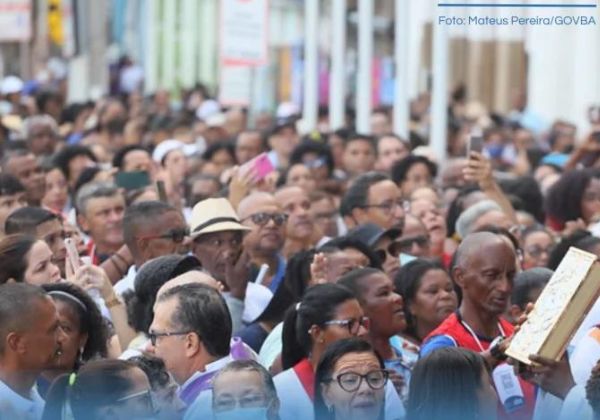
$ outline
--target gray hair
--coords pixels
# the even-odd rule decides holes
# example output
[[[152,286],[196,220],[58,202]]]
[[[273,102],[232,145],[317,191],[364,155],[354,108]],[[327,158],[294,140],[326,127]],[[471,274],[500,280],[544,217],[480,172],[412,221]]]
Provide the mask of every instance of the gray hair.
[[[215,289],[206,285],[197,283],[190,283],[171,288],[158,297],[157,302],[163,302],[174,298],[178,300],[178,305],[171,318],[172,322],[183,331],[193,332],[197,334],[209,354],[215,357],[222,358],[229,354],[232,334],[232,322],[230,312],[222,295]]]
[[[229,363],[216,374],[212,382],[213,384],[224,374],[228,372],[255,372],[259,374],[263,388],[264,388],[267,399],[271,401],[278,398],[272,375],[260,364],[254,360],[249,359],[247,360],[236,360]],[[213,402],[216,394],[213,391]]]
[[[49,115],[45,114],[36,115],[29,117],[24,120],[22,130],[22,134],[25,139],[29,139],[33,127],[39,125],[45,125],[49,126],[52,130],[54,134],[58,134],[58,126],[54,118]]]
[[[489,200],[484,200],[477,203],[465,210],[459,217],[456,222],[455,229],[458,234],[461,238],[464,238],[471,233],[473,224],[483,215],[494,210],[502,211],[501,207],[494,201],[487,199]]]
[[[85,215],[86,213],[87,207],[89,200],[96,198],[111,197],[121,193],[115,184],[104,182],[93,182],[86,184],[80,188],[76,195],[75,206],[78,214]]]

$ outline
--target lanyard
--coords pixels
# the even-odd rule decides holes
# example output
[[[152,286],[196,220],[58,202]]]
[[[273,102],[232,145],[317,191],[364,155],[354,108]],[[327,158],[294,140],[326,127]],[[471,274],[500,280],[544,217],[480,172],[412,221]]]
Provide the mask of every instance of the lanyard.
[[[473,338],[482,352],[484,352],[485,351],[479,339],[476,334],[473,330],[461,317],[460,321],[462,325]],[[506,335],[499,321],[497,324],[498,330],[499,330],[502,337],[506,337]]]

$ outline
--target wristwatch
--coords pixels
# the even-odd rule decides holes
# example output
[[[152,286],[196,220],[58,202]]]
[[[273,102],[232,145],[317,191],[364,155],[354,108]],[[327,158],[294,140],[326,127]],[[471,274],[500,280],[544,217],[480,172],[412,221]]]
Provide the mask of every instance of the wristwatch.
[[[499,361],[503,361],[507,359],[507,355],[501,350],[500,351],[500,346],[504,340],[505,338],[502,336],[497,336],[491,343],[489,349],[490,355],[495,359]]]

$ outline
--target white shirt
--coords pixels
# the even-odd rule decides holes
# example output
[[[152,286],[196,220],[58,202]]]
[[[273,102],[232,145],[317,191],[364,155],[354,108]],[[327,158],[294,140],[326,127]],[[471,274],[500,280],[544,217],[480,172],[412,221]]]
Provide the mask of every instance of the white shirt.
[[[594,418],[593,411],[587,400],[586,395],[585,384],[579,384],[572,388],[567,395],[560,411],[559,420],[571,420],[575,419],[580,420],[593,420]]]
[[[30,391],[29,398],[25,398],[15,392],[7,385],[4,382],[0,381],[0,418],[4,419],[37,420],[41,419],[43,412],[45,403],[38,393],[36,388],[34,386]]]
[[[591,369],[600,358],[600,336],[597,331],[593,326],[600,323],[600,298],[595,303],[570,342],[567,348],[572,374],[576,385],[585,385],[591,373]],[[536,404],[534,412],[534,420],[544,420],[550,418],[555,417],[557,412],[560,412],[563,405],[563,400],[550,394],[539,388],[536,400]],[[564,412],[568,412],[572,408],[567,408]]]
[[[275,360],[282,350],[282,338],[283,322],[281,322],[271,331],[263,343],[260,350],[259,355],[259,361],[266,369],[270,369]]]
[[[310,398],[307,394],[294,369],[288,369],[277,375],[273,378],[275,386],[280,402],[280,406],[279,415],[281,420],[295,420],[297,419],[310,420],[314,419],[314,405]],[[404,407],[391,381],[388,381],[385,388],[385,399],[384,416],[385,420],[392,420],[403,419],[406,414]]]

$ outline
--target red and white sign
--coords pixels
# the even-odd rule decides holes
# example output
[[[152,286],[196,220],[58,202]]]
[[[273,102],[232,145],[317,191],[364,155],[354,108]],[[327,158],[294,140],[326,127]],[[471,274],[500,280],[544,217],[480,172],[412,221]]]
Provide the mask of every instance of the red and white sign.
[[[27,41],[31,39],[32,35],[32,0],[0,0],[0,42],[4,42]]]
[[[221,0],[220,19],[219,25],[220,31],[220,55],[221,63],[226,63],[230,65],[255,66],[267,64],[268,56],[268,38],[269,34],[268,17],[269,0]]]

